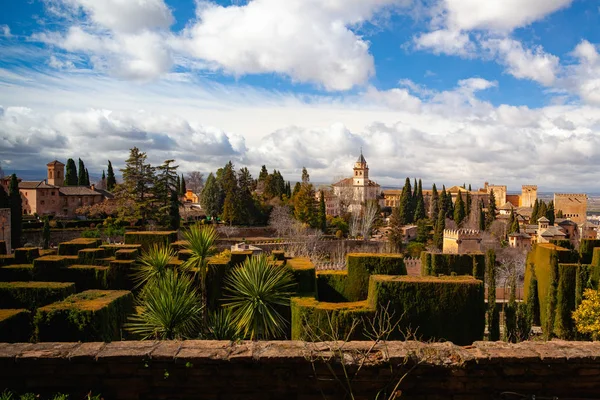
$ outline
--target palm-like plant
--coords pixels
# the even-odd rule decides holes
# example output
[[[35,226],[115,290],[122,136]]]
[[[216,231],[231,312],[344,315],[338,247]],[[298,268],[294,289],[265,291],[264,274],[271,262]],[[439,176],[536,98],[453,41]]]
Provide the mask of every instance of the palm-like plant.
[[[206,328],[206,333],[205,338],[213,340],[236,340],[241,338],[232,322],[232,318],[230,309],[220,308],[208,314],[208,324]]]
[[[208,258],[218,252],[214,244],[218,238],[218,234],[214,227],[195,224],[188,230],[183,233],[185,241],[184,249],[191,251],[190,258],[183,263],[182,268],[188,271],[196,271],[200,273],[201,297],[203,309],[203,321],[206,325],[208,319],[207,310],[206,278],[208,266]]]
[[[132,316],[125,327],[131,332],[145,339],[176,339],[196,337],[198,333],[201,320],[201,306],[196,288],[191,279],[184,274],[168,268],[162,275],[156,277],[145,286],[139,302],[142,311],[138,314]]]
[[[133,276],[137,288],[154,281],[163,275],[168,268],[168,265],[171,259],[175,256],[175,251],[166,246],[154,244],[154,245],[144,252],[138,259],[138,264],[139,266],[134,273]]]
[[[288,305],[290,296],[295,283],[291,273],[286,269],[276,265],[265,256],[261,255],[247,258],[244,263],[232,270],[225,280],[226,297],[224,306],[232,311],[232,321],[237,330],[242,336],[252,339],[269,339],[285,333],[286,319],[278,312],[278,307]]]

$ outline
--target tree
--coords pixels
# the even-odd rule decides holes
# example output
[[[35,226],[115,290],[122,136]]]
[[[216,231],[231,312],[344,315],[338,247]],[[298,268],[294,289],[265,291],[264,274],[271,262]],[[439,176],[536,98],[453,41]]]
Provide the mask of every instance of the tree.
[[[454,208],[452,200],[452,196],[450,192],[445,191],[445,186],[443,191],[445,194],[444,198],[445,200],[445,207],[444,205],[445,210],[445,214],[446,218],[451,219],[455,218],[454,217]]]
[[[469,190],[466,193],[465,210],[465,214],[467,217],[471,214],[472,204],[472,197]]]
[[[520,231],[519,222],[517,217],[513,210],[511,210],[511,212],[508,223],[508,234],[517,233],[521,232]]]
[[[496,268],[495,263],[496,257],[494,249],[489,249],[486,254],[486,277],[488,289],[488,306],[487,315],[489,338],[488,336],[489,341],[496,341],[500,339],[499,312],[496,306]]]
[[[186,181],[184,176],[185,175],[181,174],[180,185],[180,190],[179,194],[181,197],[185,196],[185,195],[187,191]]]
[[[400,225],[406,225],[412,222],[414,215],[414,211],[412,208],[412,192],[410,180],[407,176],[400,198],[399,209],[399,221],[398,221]]]
[[[88,169],[86,167],[85,172],[85,186],[90,186],[90,181]]]
[[[459,190],[455,203],[453,217],[454,215],[454,220],[459,227],[461,223],[462,223],[466,216],[465,204],[462,198],[461,192]]]
[[[305,167],[303,167],[302,172],[302,178],[301,176],[302,183],[308,183],[310,182],[310,178],[308,173]]]
[[[556,213],[556,218],[562,218],[560,219],[564,218],[564,215],[562,210],[558,210]]]
[[[240,203],[240,195],[238,181],[233,164],[230,160],[223,169],[220,181],[220,185],[222,190],[225,195],[221,217],[222,220],[227,222],[231,225],[240,223],[243,217],[242,212],[242,207]]]
[[[535,222],[537,225],[537,219],[544,217],[546,217],[547,213],[547,207],[546,203],[542,200],[541,201],[540,199],[539,204],[538,216]]]
[[[152,206],[152,191],[155,180],[154,169],[150,164],[146,162],[146,153],[142,152],[136,146],[130,150],[129,158],[126,161],[125,168],[121,169],[124,181],[115,188],[115,196],[119,206],[119,216],[123,219],[133,221],[141,219],[144,224],[150,215],[151,216],[154,209]],[[168,205],[168,202],[163,203]]]
[[[516,278],[513,273],[511,278],[509,302],[505,308],[505,332],[507,342],[515,343],[518,341],[517,326],[517,320],[516,285]]]
[[[218,185],[216,179],[212,173],[210,173],[203,188],[200,201],[205,213],[207,217],[215,218],[221,213],[220,194],[220,190]]]
[[[538,289],[537,278],[535,272],[535,267],[533,263],[529,266],[531,273],[531,277],[529,282],[527,302],[526,302],[528,309],[528,315],[530,320],[530,324],[538,326],[540,325],[540,307],[538,295]]]
[[[420,179],[416,190],[416,196],[415,209],[413,221],[416,222],[420,221],[422,219],[426,218],[425,206],[423,194],[422,189],[422,183]]]
[[[11,214],[11,244],[13,248],[17,248],[21,246],[22,222],[22,201],[18,186],[18,180],[16,174],[12,173],[9,188],[9,198]]]
[[[370,200],[366,202],[363,210],[361,224],[361,234],[364,240],[369,240],[371,236],[371,230],[379,212],[380,208],[377,200]]]
[[[577,331],[583,334],[589,334],[593,340],[600,340],[600,291],[592,289],[585,289],[582,302],[578,307],[573,314],[573,317]]]
[[[116,180],[112,164],[110,160],[108,160],[108,164],[106,182],[106,187],[108,191],[112,192],[116,185]]]
[[[440,208],[439,213],[438,211],[438,216],[434,231],[433,244],[437,249],[442,250],[443,246],[443,240],[445,225],[445,215],[444,210]]]
[[[480,231],[484,231],[485,229],[486,218],[483,207],[483,200],[481,200],[478,205],[478,228]]]
[[[78,180],[77,185],[80,186],[86,186],[86,171],[85,166],[83,161],[79,158],[78,161]]]
[[[255,224],[261,219],[262,213],[256,205],[255,200],[252,195],[254,185],[254,181],[250,172],[245,166],[238,172],[238,184],[239,190],[238,194],[240,206],[240,222],[246,224]]]
[[[285,335],[285,327],[289,324],[280,311],[282,307],[288,307],[295,283],[294,279],[289,270],[278,266],[264,255],[247,258],[244,264],[233,269],[225,279],[225,288],[226,294],[224,307],[230,310],[232,314],[233,323],[240,335],[251,340],[262,339],[276,339]]]
[[[554,205],[554,201],[550,201],[547,208],[545,215],[548,220],[550,221],[548,225],[553,226],[555,221],[555,214]]]
[[[303,182],[299,190],[294,197],[294,214],[296,219],[301,222],[307,224],[312,227],[316,226],[317,220],[315,198],[313,185],[307,182]]]
[[[169,210],[169,228],[172,230],[178,230],[180,226],[181,218],[179,210],[180,204],[179,196],[176,191],[172,190],[171,192]]]
[[[427,243],[429,236],[430,230],[428,225],[427,224],[426,220],[422,219],[417,222],[417,232],[416,241],[420,243]]]
[[[326,232],[327,224],[326,215],[326,211],[325,196],[323,191],[321,189],[320,194],[319,208],[318,219],[318,223],[319,227],[322,232]]]
[[[400,208],[401,207],[397,206],[393,208],[389,223],[390,229],[388,238],[390,245],[394,251],[399,252],[402,250],[404,237],[402,229],[402,223],[400,213]]]
[[[216,242],[218,238],[217,232],[213,226],[195,224],[183,233],[184,241],[184,248],[189,251],[190,257],[182,264],[182,268],[188,272],[193,271],[200,276],[202,313],[202,320],[206,326],[208,317],[207,310],[207,288],[206,281],[208,266],[208,258],[217,253]]]
[[[177,173],[178,166],[174,164],[175,160],[170,159],[163,162],[164,163],[155,169],[156,173],[153,184],[152,191],[153,195],[152,202],[158,205],[156,215],[164,227],[166,225],[171,226],[174,224],[178,225],[179,222],[175,223],[172,219],[174,216],[174,208],[175,206],[179,207],[179,199],[177,198],[174,204],[172,198],[173,191],[177,197],[178,193],[177,181],[179,177]]]
[[[268,176],[269,174],[267,169],[265,165],[262,165],[260,173],[259,172],[258,182],[264,182]]]
[[[77,169],[75,165],[75,163],[73,159],[69,158],[67,161],[65,177],[65,186],[77,186],[78,182],[78,178]]]
[[[448,213],[448,203],[446,199],[447,195],[447,193],[445,189],[445,185],[443,185],[443,189],[440,193],[438,201],[438,210],[444,211],[444,215],[445,217]]]
[[[186,179],[186,189],[190,190],[194,193],[199,195],[202,191],[204,184],[204,176],[201,172],[197,171],[192,171],[187,174]]]
[[[429,215],[430,219],[435,223],[439,212],[439,196],[435,183],[434,183],[432,187],[432,193],[430,202],[429,207],[430,205]]]
[[[48,217],[44,217],[44,222],[42,235],[43,241],[43,247],[44,249],[48,249],[50,245],[50,236],[51,236],[49,220]]]
[[[497,208],[496,210],[496,205],[495,196],[493,191],[490,191],[488,209],[487,207],[486,219],[485,217],[486,224],[485,222],[486,229],[488,229],[496,218]]]

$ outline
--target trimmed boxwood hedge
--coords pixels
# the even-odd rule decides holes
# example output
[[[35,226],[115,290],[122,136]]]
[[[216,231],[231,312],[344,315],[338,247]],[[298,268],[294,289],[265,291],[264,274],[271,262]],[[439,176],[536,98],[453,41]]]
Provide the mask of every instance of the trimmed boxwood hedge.
[[[33,263],[33,274],[34,280],[40,280],[57,281],[60,274],[60,270],[66,267],[67,263],[65,257],[61,256],[46,256],[35,259]]]
[[[113,244],[109,245],[102,245],[101,248],[104,249],[105,253],[105,257],[115,257],[117,251],[122,250],[137,249],[139,253],[141,250],[141,245],[137,244],[129,245],[118,245]]]
[[[369,277],[374,274],[395,275],[406,275],[406,269],[402,255],[396,254],[349,253],[346,258],[348,274],[346,289],[347,296],[349,301],[361,301],[367,298],[369,282]]]
[[[372,275],[370,281],[368,304],[378,312],[387,307],[388,313],[393,314],[393,321],[399,321],[399,329],[391,334],[390,339],[404,339],[409,330],[422,340],[447,340],[459,345],[467,345],[483,338],[485,323],[485,315],[486,307],[484,299],[484,286],[482,281],[469,276],[445,277],[427,277]]]
[[[80,250],[88,248],[95,248],[99,247],[102,243],[100,239],[88,238],[79,238],[67,242],[63,242],[59,244],[58,249],[58,255],[78,256],[79,249]]]
[[[12,255],[0,255],[0,267],[5,266],[16,264],[15,257],[15,256],[11,254]]]
[[[70,282],[38,282],[31,281],[27,282],[0,282],[0,303],[2,307],[11,308],[25,308],[31,310],[63,299],[75,293],[75,284]]]
[[[223,289],[225,277],[233,267],[233,264],[227,260],[221,259],[213,259],[208,262],[207,279],[207,305],[210,310],[214,310],[220,307],[224,296]]]
[[[317,300],[325,302],[349,302],[346,290],[348,278],[348,273],[345,271],[339,271],[320,271],[316,273],[317,287]]]
[[[339,303],[320,302],[312,297],[292,297],[291,302],[291,340],[320,341],[326,341],[334,339],[345,340],[365,340],[363,319],[372,319],[374,315],[374,309],[368,306],[367,301]],[[351,333],[350,330],[355,320],[358,324]]]
[[[314,294],[316,290],[316,280],[314,264],[307,258],[290,258],[292,259],[287,259],[285,265],[290,268],[297,284],[296,291],[297,294]]]
[[[271,253],[274,259],[278,261],[284,261],[285,259],[285,252],[282,250],[273,250]]]
[[[109,289],[124,289],[131,290],[135,285],[133,277],[134,271],[135,273],[136,264],[134,260],[114,260],[109,262],[108,277],[107,276]]]
[[[62,301],[39,308],[34,318],[34,333],[36,341],[79,342],[120,340],[122,326],[129,314],[133,312],[133,296],[131,292],[127,291],[88,290],[71,296]]]
[[[61,270],[61,279],[70,282],[74,282],[77,291],[83,291],[93,289],[117,289],[115,285],[111,285],[109,274],[109,267],[102,266],[80,265],[73,265]]]
[[[237,266],[243,264],[246,259],[250,257],[252,257],[253,253],[252,251],[235,251],[231,252],[231,261],[230,261],[233,266]]]
[[[177,241],[177,231],[145,231],[143,232],[126,232],[124,238],[124,243],[129,245],[133,244],[137,244],[141,245],[142,249],[145,250],[149,248],[154,244],[168,246]]]
[[[485,255],[482,253],[460,254],[450,254],[438,253],[422,252],[421,257],[421,276],[458,275],[470,275],[478,279],[483,281],[485,276]]]
[[[103,259],[105,256],[105,250],[101,248],[92,248],[86,249],[79,250],[78,255],[77,263],[80,265],[97,265],[97,260]]]
[[[26,248],[21,248],[15,249],[14,255],[16,264],[32,264],[33,260],[40,257],[39,248],[33,247]]]
[[[0,342],[6,342],[10,343],[17,342],[27,342],[31,339],[32,325],[32,316],[31,312],[25,309],[0,309]]]
[[[33,280],[33,265],[25,264],[27,265],[14,265],[2,267],[0,269],[0,282],[26,281],[30,281]]]
[[[554,321],[554,333],[557,337],[568,340],[573,340],[575,337],[575,331],[572,314],[575,309],[575,304],[578,268],[579,264],[558,264],[558,271],[559,273],[558,282],[556,308],[556,313]]]
[[[115,254],[116,260],[135,260],[139,257],[139,253],[138,249],[119,249],[121,250],[117,250]]]

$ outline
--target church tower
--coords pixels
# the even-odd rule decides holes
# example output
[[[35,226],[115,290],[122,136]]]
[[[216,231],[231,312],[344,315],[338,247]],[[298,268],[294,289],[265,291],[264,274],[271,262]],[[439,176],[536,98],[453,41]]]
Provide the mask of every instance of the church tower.
[[[55,160],[47,164],[48,173],[48,177],[47,181],[49,185],[60,186],[64,186],[64,170],[65,164],[62,163],[56,160]]]
[[[369,180],[368,174],[369,170],[367,163],[362,153],[362,148],[361,153],[353,168],[354,174],[353,180],[354,182],[354,186],[365,186]]]

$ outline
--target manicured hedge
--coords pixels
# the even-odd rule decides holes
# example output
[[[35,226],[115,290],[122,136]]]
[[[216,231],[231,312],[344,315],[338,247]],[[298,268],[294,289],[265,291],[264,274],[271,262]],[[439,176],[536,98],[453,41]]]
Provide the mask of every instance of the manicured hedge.
[[[314,294],[316,291],[316,280],[314,264],[307,258],[292,258],[287,260],[285,265],[290,268],[297,284],[296,293],[299,294]]]
[[[117,289],[110,284],[109,273],[109,267],[102,266],[80,265],[73,265],[60,271],[61,280],[69,282],[74,282],[77,291],[83,291],[93,289]]]
[[[10,343],[17,342],[27,342],[31,339],[32,326],[31,324],[32,316],[31,312],[25,309],[0,309],[0,342],[6,342]]]
[[[0,267],[10,265],[16,264],[15,257],[15,256],[11,254],[12,255],[0,255]]]
[[[177,254],[179,260],[183,261],[187,261],[192,255],[192,251],[190,250],[179,250]]]
[[[580,242],[579,251],[579,255],[580,259],[579,260],[581,264],[591,264],[592,262],[594,250],[596,248],[600,248],[600,240],[596,239],[582,239]]]
[[[574,250],[574,246],[572,242],[568,239],[558,239],[556,240],[550,240],[550,243],[560,247],[566,248],[564,249]]]
[[[34,334],[37,341],[75,342],[80,341],[111,341],[120,339],[122,326],[129,314],[133,312],[133,295],[128,291],[89,290],[78,294],[73,295],[62,301],[39,308],[34,318]]]
[[[484,286],[482,281],[469,276],[449,277],[426,277],[375,275],[370,280],[368,304],[379,312],[386,308],[389,313],[394,315],[392,321],[399,321],[399,330],[392,333],[389,339],[404,339],[407,333],[414,333],[422,340],[447,340],[459,345],[467,345],[483,338],[485,323],[485,317]]]
[[[33,247],[26,248],[21,248],[15,249],[14,255],[16,264],[32,264],[33,260],[40,257],[39,248]]]
[[[374,309],[369,306],[366,300],[358,302],[334,303],[320,302],[312,297],[292,297],[291,302],[291,340],[318,341],[327,341],[335,339],[344,340],[365,340],[363,319],[373,319]],[[354,321],[358,324],[351,332]]]
[[[6,308],[25,308],[31,310],[63,299],[75,293],[75,284],[70,282],[36,282],[30,281],[28,282],[0,282],[0,304]]]
[[[284,261],[285,259],[285,252],[282,250],[275,250],[271,253],[273,257],[273,258],[278,261]]]
[[[85,249],[79,250],[77,263],[80,265],[97,265],[97,260],[103,259],[105,256],[105,250],[101,248],[91,248],[89,249]]]
[[[225,277],[234,266],[233,264],[226,260],[220,259],[213,259],[208,262],[207,279],[207,305],[210,310],[215,310],[221,305],[224,296],[223,289]]]
[[[138,252],[141,252],[141,245],[137,244],[129,245],[117,245],[114,244],[110,245],[102,245],[101,248],[105,250],[105,256],[108,257],[114,257],[116,256],[116,252],[120,250],[134,249],[138,249]]]
[[[139,257],[139,253],[138,249],[119,249],[121,250],[117,250],[115,254],[116,260],[135,260]]]
[[[316,273],[317,285],[317,300],[324,302],[349,302],[346,290],[348,278],[348,273],[345,271],[320,271]]]
[[[134,260],[115,260],[110,262],[108,276],[108,287],[112,289],[124,289],[131,290],[135,285],[133,275],[135,271],[136,265]]]
[[[141,245],[143,250],[150,248],[153,244],[168,246],[172,243],[177,241],[177,231],[146,231],[144,232],[126,232],[124,238],[125,244],[137,244]]]
[[[79,249],[80,250],[88,248],[95,248],[99,247],[102,243],[100,239],[88,238],[79,238],[67,242],[63,242],[59,244],[58,249],[58,255],[78,256]]]
[[[246,259],[250,257],[252,257],[253,253],[252,251],[234,251],[232,252],[231,253],[231,263],[233,266],[237,266],[243,264]]]
[[[396,254],[348,253],[346,259],[347,263],[348,277],[346,289],[347,296],[349,301],[361,301],[367,298],[369,282],[369,277],[374,274],[393,275],[406,275],[406,269],[402,255]]]
[[[33,274],[34,280],[41,280],[56,281],[60,273],[60,269],[65,268],[67,264],[64,256],[45,256],[35,259],[33,263]]]
[[[33,280],[33,265],[27,264],[23,265],[13,265],[2,267],[0,267],[0,282],[28,281]]]
[[[421,257],[421,276],[458,275],[470,275],[483,281],[485,276],[485,255],[482,253],[460,254],[450,254],[422,252]]]

